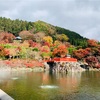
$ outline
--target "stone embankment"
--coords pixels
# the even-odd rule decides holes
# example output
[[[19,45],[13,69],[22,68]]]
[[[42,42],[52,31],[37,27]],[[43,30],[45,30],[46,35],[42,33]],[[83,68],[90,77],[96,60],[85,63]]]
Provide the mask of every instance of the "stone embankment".
[[[63,72],[67,73],[68,72],[79,72],[87,70],[86,69],[84,66],[84,64],[80,62],[55,62],[52,64],[46,64],[45,62],[44,66],[45,64],[45,70],[52,70],[54,72]],[[83,64],[83,68],[82,66]]]

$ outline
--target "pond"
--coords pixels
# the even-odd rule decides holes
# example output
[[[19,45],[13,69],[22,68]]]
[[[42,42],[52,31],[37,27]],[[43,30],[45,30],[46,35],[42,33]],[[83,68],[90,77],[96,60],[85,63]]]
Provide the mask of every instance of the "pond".
[[[58,73],[40,72],[27,72],[23,71],[17,72],[10,72],[12,71],[7,72],[3,71],[5,72],[0,72],[0,89],[1,89],[7,93],[9,95],[16,100],[100,100],[100,79],[99,81],[100,76],[100,72],[98,71],[75,72],[71,73],[72,72],[66,73],[68,74],[62,73]]]

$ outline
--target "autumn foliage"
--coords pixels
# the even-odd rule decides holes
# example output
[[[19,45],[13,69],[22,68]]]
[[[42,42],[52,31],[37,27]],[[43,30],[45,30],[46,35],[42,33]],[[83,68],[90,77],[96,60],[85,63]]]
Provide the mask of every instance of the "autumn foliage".
[[[51,36],[45,36],[43,39],[44,42],[49,44],[47,45],[50,46],[51,46],[53,42],[53,40]]]
[[[42,46],[41,48],[41,52],[50,52],[50,48],[47,46]]]
[[[0,33],[0,42],[5,43],[12,43],[15,38],[15,36],[13,34],[5,32],[1,32],[3,33]]]
[[[34,38],[33,34],[32,34],[28,31],[21,31],[19,34],[19,35],[22,39],[23,40],[28,40],[32,39],[33,41],[33,36]]]
[[[65,45],[59,45],[58,47],[53,50],[53,54],[54,56],[61,57],[62,55],[66,56],[67,52],[67,49]]]
[[[9,55],[9,50],[6,49],[2,46],[0,46],[0,57],[4,57]]]
[[[89,47],[93,47],[97,46],[97,41],[92,39],[93,40],[88,40],[87,43],[88,41],[88,45]]]
[[[98,59],[96,57],[92,56],[88,56],[85,60],[89,65],[89,66],[94,67],[96,66],[96,63],[98,63]]]
[[[52,57],[66,57],[67,53],[69,55],[70,53],[70,57],[72,56],[77,59],[83,61],[85,60],[88,64],[90,66],[96,67],[99,68],[100,66],[100,57],[99,59],[100,53],[100,44],[98,44],[98,42],[94,40],[87,40],[88,47],[84,48],[72,45],[68,42],[68,37],[63,34],[59,35],[55,35],[58,37],[52,37],[48,35],[45,35],[45,33],[41,33],[43,32],[32,34],[34,33],[30,33],[30,31],[23,31],[19,33],[19,35],[22,39],[22,42],[18,42],[12,41],[16,38],[15,37],[13,34],[5,32],[0,33],[0,59],[9,59],[10,56],[10,60],[13,59],[28,59],[35,60],[44,59],[48,59]],[[23,64],[25,65],[24,66],[33,68],[32,67],[34,66],[34,63],[28,62]],[[13,66],[17,65],[12,63],[11,62],[12,66]],[[69,49],[69,53],[68,51]]]
[[[83,49],[75,50],[73,53],[74,57],[75,57],[80,60],[81,59],[89,55],[89,54],[91,50],[90,48],[85,48],[87,49]]]

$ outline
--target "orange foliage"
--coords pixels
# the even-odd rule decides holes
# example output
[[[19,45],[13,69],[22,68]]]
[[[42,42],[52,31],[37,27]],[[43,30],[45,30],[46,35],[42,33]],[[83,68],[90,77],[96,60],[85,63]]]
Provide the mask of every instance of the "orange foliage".
[[[29,68],[32,68],[37,66],[38,67],[43,67],[44,66],[42,62],[34,61],[27,61],[29,62],[24,62],[24,65]]]
[[[2,46],[0,46],[0,54],[1,58],[3,56],[8,56],[9,54],[9,50],[6,49]]]
[[[28,43],[29,43],[29,47],[30,47],[38,48],[40,51],[41,47],[41,44],[36,42],[34,42],[31,40],[29,40]]]
[[[10,51],[6,49],[4,49],[4,56],[8,56],[10,53]]]
[[[25,63],[25,66],[31,68],[35,65],[32,63]]]
[[[49,47],[53,45],[54,44],[50,45],[48,42],[42,41],[42,45],[44,46],[48,46]]]
[[[19,45],[22,47],[27,47],[25,48],[29,47],[29,44],[27,40],[24,41],[24,42]]]
[[[91,49],[89,48],[85,48],[87,49],[83,49],[75,50],[73,53],[73,54],[77,59],[81,59],[87,56],[88,55],[89,55]]]
[[[1,32],[3,33],[0,33],[0,42],[8,43],[12,43],[13,41],[14,38],[15,40],[15,36],[13,34],[5,32]]]
[[[94,39],[86,41],[88,42],[88,46],[93,47],[97,46],[98,45],[96,40],[92,40]]]
[[[10,48],[5,50],[7,51],[5,52],[9,51],[9,55],[11,56],[15,56],[16,55],[15,48]]]
[[[21,47],[18,46],[15,51],[18,52],[22,51],[21,50]]]
[[[61,55],[66,55],[67,53],[67,49],[65,45],[61,45],[59,46],[53,50],[53,55],[59,57],[61,57]]]
[[[50,52],[50,48],[47,46],[42,46],[41,49],[42,52]]]

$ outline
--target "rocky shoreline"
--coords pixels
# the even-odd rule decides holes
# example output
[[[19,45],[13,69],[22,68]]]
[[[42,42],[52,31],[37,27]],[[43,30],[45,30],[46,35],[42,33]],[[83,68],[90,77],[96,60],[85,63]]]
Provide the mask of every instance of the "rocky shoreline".
[[[65,72],[63,73],[72,72],[79,72],[87,70],[86,68],[83,68],[80,66],[84,64],[77,62],[55,62],[52,64],[48,63],[50,64],[45,64],[45,70],[48,70],[49,68],[50,67],[53,72]],[[52,68],[52,66],[53,66],[53,67]]]
[[[65,73],[70,72],[80,72],[88,70],[93,71],[99,71],[100,69],[88,68],[87,65],[82,62],[57,62],[49,63],[49,64],[46,62],[43,63],[44,66],[40,67],[42,66],[27,67],[22,65],[24,65],[20,60],[20,64],[17,64],[16,67],[14,67],[10,66],[10,64],[2,60],[1,62],[0,60],[0,71],[32,71],[36,72],[51,71],[57,73],[61,72]]]
[[[32,72],[32,71],[37,72],[43,72],[44,70],[45,69],[40,67],[32,68],[24,68],[26,67],[18,68],[12,68],[7,67],[3,68],[0,68],[0,71],[19,71]]]

